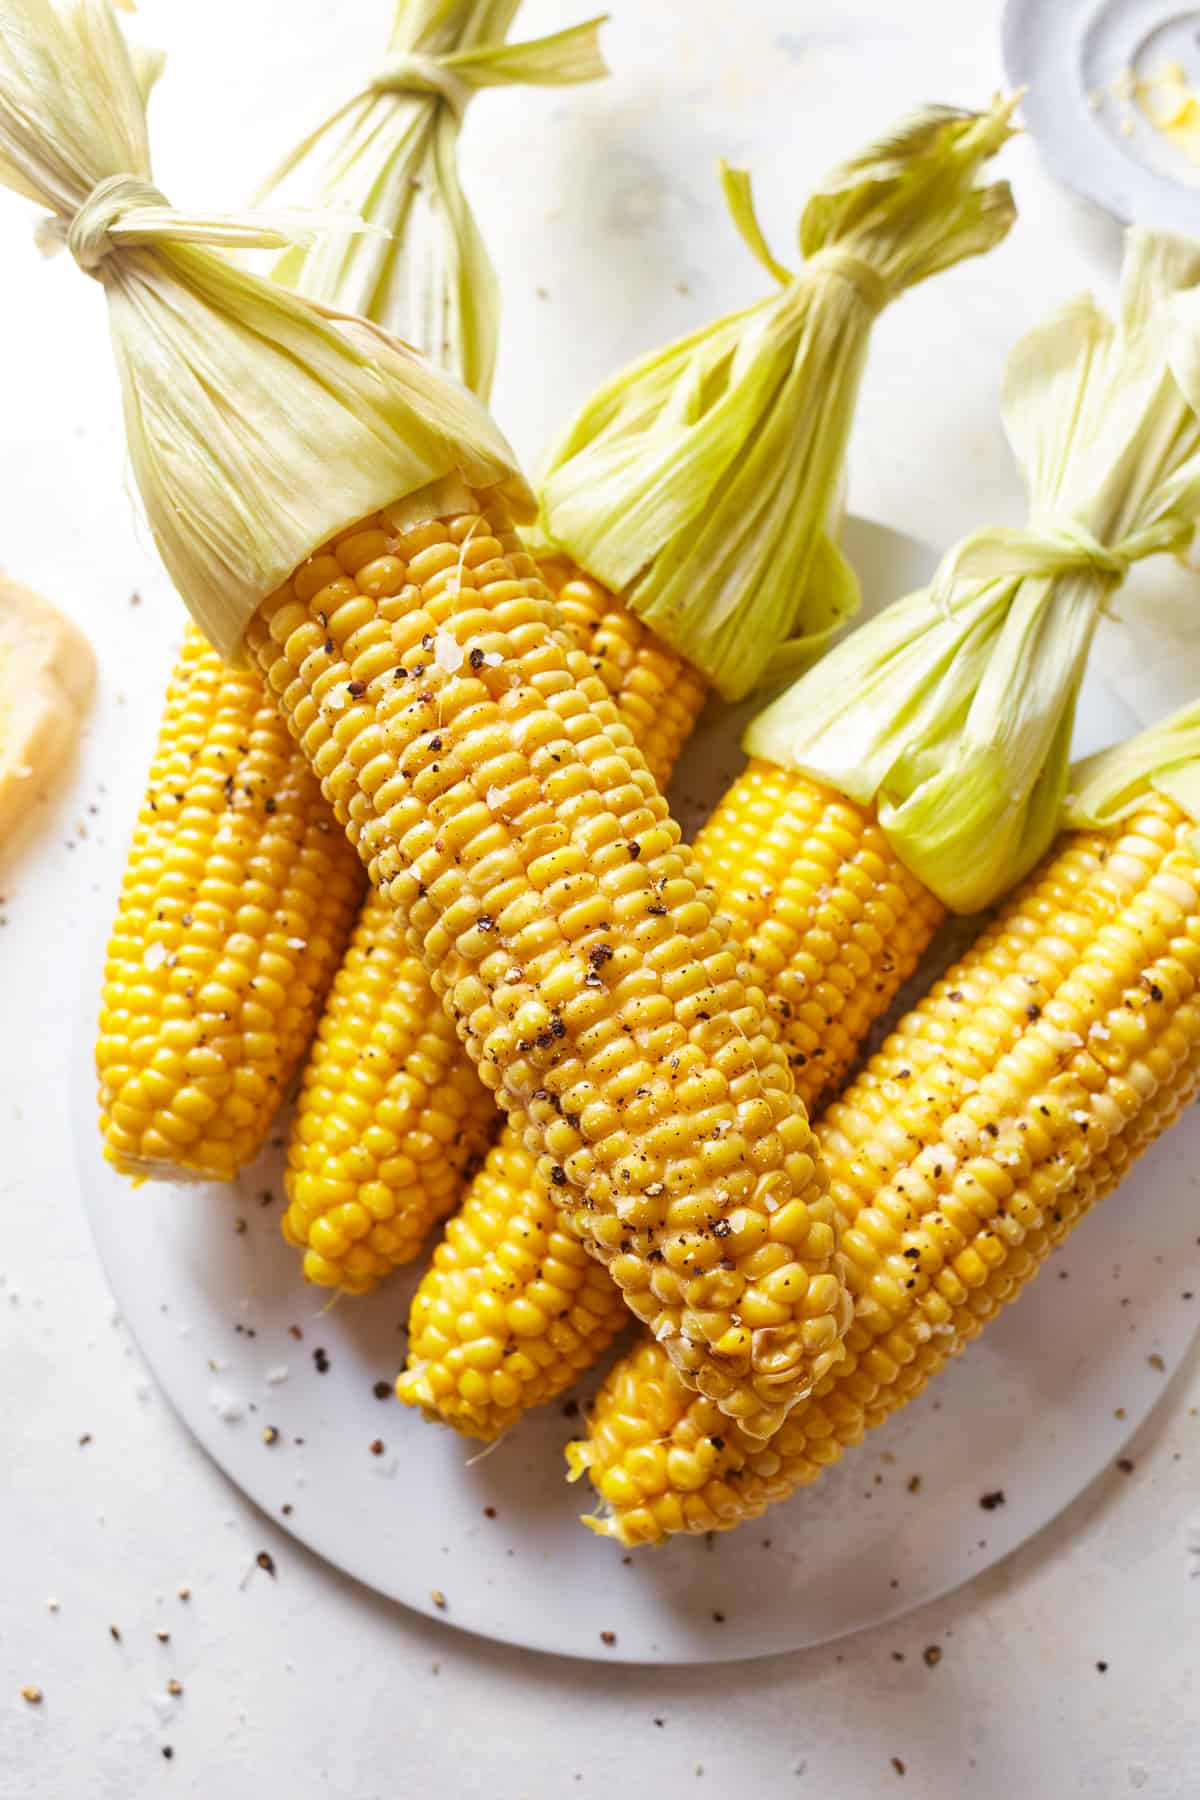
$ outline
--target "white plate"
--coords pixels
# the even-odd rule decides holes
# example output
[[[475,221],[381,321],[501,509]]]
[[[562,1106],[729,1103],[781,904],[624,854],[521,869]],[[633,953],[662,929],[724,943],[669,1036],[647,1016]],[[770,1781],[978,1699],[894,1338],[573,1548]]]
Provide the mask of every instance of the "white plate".
[[[1163,0],[1008,0],[1003,23],[1003,54],[1009,81],[1026,89],[1021,117],[1035,136],[1052,172],[1076,191],[1101,205],[1124,223],[1141,223],[1195,234],[1200,213],[1200,170],[1142,116],[1139,108],[1113,92],[1113,84],[1127,71],[1152,79],[1168,61],[1181,63],[1193,82],[1200,82],[1200,8],[1180,7]]]
[[[102,1164],[95,1135],[91,1032],[81,1031],[74,1072],[78,1159],[87,1214],[121,1310],[161,1386],[193,1433],[240,1488],[310,1548],[380,1592],[459,1627],[522,1646],[604,1660],[701,1663],[808,1646],[905,1612],[985,1569],[1044,1525],[1109,1463],[1164,1389],[1164,1374],[1146,1361],[1152,1353],[1174,1367],[1200,1319],[1200,1261],[1189,1167],[1198,1151],[1195,1119],[1182,1123],[1109,1203],[1084,1224],[1028,1295],[926,1393],[818,1484],[738,1533],[624,1556],[576,1524],[590,1490],[565,1486],[561,1450],[575,1429],[560,1404],[533,1415],[489,1454],[372,1392],[398,1369],[414,1273],[363,1300],[327,1301],[300,1278],[298,1257],[280,1239],[281,1154],[274,1149],[232,1191],[215,1185],[130,1187]],[[851,520],[846,540],[874,605],[927,580],[933,553],[897,534]],[[676,784],[684,811],[716,794],[739,761],[734,731],[701,729]],[[1136,722],[1093,686],[1082,719],[1088,748],[1131,730]],[[84,1013],[91,1015],[103,952],[96,940]],[[981,1511],[980,1496],[1000,1490],[1005,1505]]]

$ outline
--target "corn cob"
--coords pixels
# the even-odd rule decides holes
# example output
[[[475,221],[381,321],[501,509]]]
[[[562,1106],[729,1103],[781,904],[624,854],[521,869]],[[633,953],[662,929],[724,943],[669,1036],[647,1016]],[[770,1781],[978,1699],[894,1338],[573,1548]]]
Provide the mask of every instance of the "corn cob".
[[[289,1138],[284,1235],[304,1252],[304,1273],[313,1282],[360,1294],[418,1254],[430,1228],[453,1208],[470,1165],[487,1149],[497,1111],[433,991],[423,965],[407,945],[386,897],[370,890],[348,951],[333,984],[309,1059]],[[557,562],[548,575],[564,620],[635,735],[659,784],[663,786],[704,701],[704,683],[593,581]],[[504,1149],[493,1158],[486,1184],[485,1214],[496,1218],[504,1183],[514,1180],[513,1201],[529,1212],[534,1161],[508,1127]],[[586,1292],[624,1322],[626,1308],[608,1278],[578,1250],[572,1266]],[[553,1202],[542,1202],[546,1234],[556,1233]],[[466,1228],[458,1237],[462,1246],[484,1241]],[[523,1216],[522,1239],[531,1227]]]
[[[344,944],[364,882],[357,862],[256,675],[228,670],[194,627],[189,627],[168,692],[162,727],[107,954],[97,1054],[104,1153],[117,1168],[134,1176],[185,1172],[228,1179],[257,1154],[309,1037]]]
[[[571,1223],[684,1373],[753,1435],[767,1435],[833,1362],[848,1317],[832,1205],[760,993],[742,983],[735,954],[641,757],[584,655],[568,646],[549,595],[494,500],[479,509],[396,532],[381,514],[364,521],[308,560],[253,616],[246,641],[375,882],[413,933],[469,1052],[506,1109],[524,1114],[542,1176],[575,1202]]]
[[[284,1237],[303,1252],[306,1279],[350,1293],[365,1293],[391,1270],[416,1257],[432,1224],[453,1207],[470,1162],[482,1155],[495,1124],[496,1105],[463,1051],[452,1024],[431,991],[425,967],[396,928],[386,901],[371,891],[333,986],[306,1069],[288,1140]]]
[[[906,1019],[818,1129],[841,1221],[855,1311],[842,1360],[767,1445],[755,1444],[676,1383],[656,1344],[645,1342],[614,1370],[596,1403],[587,1440],[568,1451],[573,1474],[587,1470],[608,1513],[590,1524],[625,1543],[655,1542],[675,1532],[730,1528],[806,1483],[912,1395],[1031,1277],[1050,1249],[1194,1094],[1200,1074],[1200,882],[1192,821],[1167,798],[1152,795],[1115,833],[1071,834],[974,948]]]
[[[840,1085],[874,1024],[887,1010],[904,983],[912,977],[944,916],[942,905],[911,875],[889,845],[872,812],[797,773],[756,757],[730,788],[697,838],[696,857],[767,996],[789,1056],[798,1093],[811,1113]]]
[[[659,787],[665,792],[679,754],[690,737],[705,702],[708,687],[700,673],[660,640],[600,583],[565,560],[550,558],[540,566],[567,628],[584,651],[625,720]]]
[[[600,1357],[629,1319],[628,1308],[606,1269],[588,1256],[536,1174],[536,1162],[510,1124],[502,1133],[434,1252],[433,1263],[414,1299],[409,1325],[410,1339],[419,1349],[397,1385],[397,1395],[469,1435],[491,1441],[529,1410],[563,1391]]]
[[[870,1029],[914,972],[942,917],[942,908],[897,860],[874,821],[853,803],[793,772],[756,759],[733,785],[697,838],[694,853],[763,988],[791,1062],[797,1092],[811,1112],[842,1078]],[[410,1316],[408,1365],[397,1382],[398,1397],[485,1441],[510,1428],[526,1409],[552,1400],[607,1348],[627,1321],[624,1309],[583,1257],[558,1253],[548,1299],[542,1247],[562,1238],[565,1227],[554,1193],[537,1184],[533,1158],[521,1149],[510,1126],[504,1149],[476,1179],[415,1295]]]

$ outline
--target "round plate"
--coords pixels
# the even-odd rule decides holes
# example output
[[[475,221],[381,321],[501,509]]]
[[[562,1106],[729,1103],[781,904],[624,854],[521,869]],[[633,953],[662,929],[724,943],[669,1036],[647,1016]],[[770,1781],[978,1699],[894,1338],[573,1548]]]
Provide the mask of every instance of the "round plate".
[[[1021,116],[1038,141],[1049,167],[1061,180],[1126,223],[1135,222],[1194,234],[1200,209],[1200,169],[1142,116],[1140,109],[1119,91],[1128,71],[1141,78],[1154,78],[1166,63],[1180,63],[1193,80],[1200,80],[1200,8],[1174,6],[1161,0],[1008,0],[1003,22],[1003,54],[1009,81],[1026,89]]]
[[[1146,1159],[1120,1194],[1083,1224],[1033,1289],[925,1393],[814,1486],[739,1532],[629,1556],[579,1527],[591,1490],[565,1485],[562,1447],[577,1429],[576,1398],[536,1413],[490,1451],[461,1440],[390,1400],[415,1271],[361,1300],[330,1300],[301,1280],[298,1257],[279,1237],[282,1186],[279,1141],[232,1189],[210,1184],[129,1186],[101,1161],[96,1134],[91,1028],[84,1024],[75,1058],[73,1108],[85,1208],[120,1308],[157,1380],[195,1436],[248,1496],[311,1549],[377,1590],[448,1623],[517,1645],[602,1660],[699,1663],[805,1647],[897,1615],[970,1578],[1037,1531],[1108,1464],[1160,1394],[1200,1315],[1180,1294],[1200,1288],[1200,1260],[1187,1167],[1197,1158],[1197,1122],[1189,1118]],[[874,606],[929,579],[934,554],[901,535],[850,520],[845,541]],[[680,810],[694,818],[740,765],[735,721],[704,722],[675,784]],[[1087,748],[1123,735],[1137,723],[1093,685],[1081,721]],[[82,1016],[91,1021],[104,949],[97,938]]]

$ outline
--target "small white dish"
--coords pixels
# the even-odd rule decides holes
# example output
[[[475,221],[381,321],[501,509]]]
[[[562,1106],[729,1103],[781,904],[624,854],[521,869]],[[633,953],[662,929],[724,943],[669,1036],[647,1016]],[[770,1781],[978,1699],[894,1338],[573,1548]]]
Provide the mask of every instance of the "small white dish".
[[[591,1490],[565,1485],[562,1449],[580,1423],[559,1404],[534,1414],[492,1451],[463,1441],[393,1401],[414,1270],[361,1300],[330,1300],[302,1282],[298,1256],[279,1237],[282,1153],[275,1147],[234,1186],[146,1184],[135,1190],[102,1163],[95,1125],[92,1019],[103,957],[103,932],[92,948],[75,1057],[72,1100],[82,1200],[120,1309],[154,1375],[188,1427],[241,1490],[309,1548],[381,1593],[450,1624],[508,1643],[604,1661],[686,1663],[745,1658],[813,1645],[900,1615],[985,1570],[1045,1525],[1105,1468],[1154,1405],[1200,1322],[1200,1263],[1193,1184],[1200,1120],[1187,1118],[1078,1231],[1020,1302],[926,1392],[818,1483],[738,1532],[629,1555],[578,1525]],[[845,538],[872,607],[926,582],[936,561],[931,550],[892,531],[851,519]],[[713,801],[740,764],[737,723],[727,715],[697,732],[673,791],[688,824]],[[1086,688],[1078,742],[1089,749],[1135,729],[1136,721],[1095,682]]]
[[[1003,21],[1003,55],[1009,81],[1028,88],[1022,103],[1022,119],[1034,135],[1052,172],[1075,191],[1099,204],[1123,223],[1140,223],[1195,234],[1200,226],[1200,168],[1149,120],[1126,91],[1130,78],[1154,81],[1165,65],[1179,63],[1193,83],[1200,84],[1200,8],[1172,7],[1167,0],[1008,0]]]

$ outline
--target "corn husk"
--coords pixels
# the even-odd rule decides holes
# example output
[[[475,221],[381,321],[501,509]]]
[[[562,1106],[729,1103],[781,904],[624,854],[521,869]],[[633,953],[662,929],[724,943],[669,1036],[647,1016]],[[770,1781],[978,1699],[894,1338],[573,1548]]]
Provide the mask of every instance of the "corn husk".
[[[1085,759],[1073,766],[1063,813],[1063,824],[1075,829],[1108,829],[1137,809],[1152,792],[1170,799],[1200,825],[1200,702],[1194,702],[1121,744]]]
[[[1009,229],[1015,214],[1007,184],[977,185],[980,167],[1009,137],[1011,102],[998,102],[984,115],[926,107],[832,173],[804,209],[800,227],[801,269],[793,275],[769,250],[753,209],[746,172],[723,169],[724,193],[740,235],[780,290],[754,307],[716,322],[640,360],[598,389],[549,457],[539,482],[542,536],[626,599],[634,612],[733,699],[753,688],[786,639],[792,664],[811,660],[860,604],[857,579],[835,544],[845,453],[872,323],[882,305],[943,268],[993,247]]]
[[[1115,322],[1088,296],[1074,301],[1020,342],[1008,362],[1002,417],[1029,493],[1029,527],[980,531],[948,554],[931,586],[893,605],[859,629],[761,715],[747,734],[747,749],[828,783],[877,812],[893,848],[917,877],[954,910],[972,912],[1003,896],[1042,855],[1056,830],[1066,786],[1077,696],[1098,621],[1131,563],[1158,552],[1181,552],[1190,543],[1200,511],[1200,424],[1174,373],[1181,340],[1200,341],[1200,311],[1181,326],[1178,298],[1200,284],[1200,243],[1136,229],[1127,238],[1119,313]]]
[[[505,85],[562,85],[589,81],[607,73],[598,42],[599,18],[526,43],[504,43],[521,0],[399,0],[385,59],[361,90],[320,121],[269,177],[259,199],[296,191],[319,206],[345,208],[382,229],[379,234],[332,231],[288,248],[273,267],[274,278],[325,304],[369,318],[414,344],[486,400],[490,390],[496,356],[499,296],[494,270],[458,177],[457,141],[467,100],[480,89]]]
[[[135,66],[107,0],[3,0],[0,4],[0,181],[46,208],[42,242],[62,241],[105,290],[132,465],[156,544],[179,591],[210,641],[228,658],[238,655],[246,625],[260,603],[328,536],[373,511],[427,492],[429,514],[436,513],[438,483],[502,490],[517,518],[530,516],[533,499],[503,438],[474,396],[380,328],[301,298],[238,267],[221,248],[283,248],[302,229],[291,218],[186,214],[171,208],[152,185],[143,96]]]

